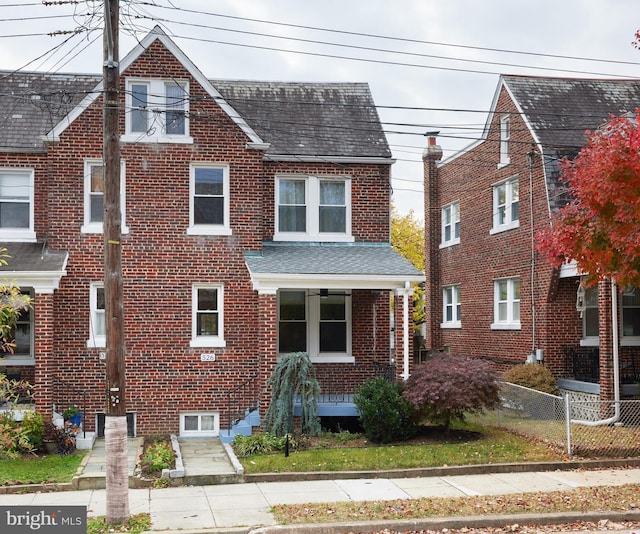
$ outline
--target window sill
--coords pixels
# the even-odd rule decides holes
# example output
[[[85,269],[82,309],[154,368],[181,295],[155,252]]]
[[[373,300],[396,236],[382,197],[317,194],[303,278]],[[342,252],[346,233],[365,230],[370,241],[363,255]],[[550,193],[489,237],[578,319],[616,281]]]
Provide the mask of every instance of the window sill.
[[[8,230],[4,229],[0,231],[0,241],[23,242],[36,242],[36,233],[31,231],[26,230],[14,229]]]
[[[103,223],[88,223],[90,224],[83,225],[80,230],[82,234],[103,234]],[[129,234],[129,227],[125,226],[122,226],[121,231],[122,234]]]
[[[457,239],[441,243],[439,246],[440,249],[448,248],[455,245],[460,244],[460,239]]]
[[[106,337],[104,336],[97,336],[96,338],[87,340],[86,344],[87,348],[105,348],[106,346]]]
[[[599,345],[599,338],[595,337],[597,338],[585,338],[580,340],[580,346],[589,347],[598,347]]]
[[[440,328],[443,329],[461,329],[462,327],[461,322],[449,322],[447,323],[441,323]]]
[[[500,161],[497,165],[497,169],[501,169],[509,165],[510,165],[510,158],[503,161]]]
[[[513,222],[499,226],[495,226],[489,231],[490,235],[492,235],[506,231],[518,228],[520,227],[519,220],[514,222]]]
[[[186,231],[187,235],[213,235],[228,236],[232,235],[232,230],[229,226],[205,225],[196,225],[188,227]]]
[[[319,355],[314,356],[310,356],[311,363],[355,363],[355,357],[346,355],[341,356],[339,355],[329,355],[325,356]]]
[[[513,323],[492,323],[491,325],[491,329],[494,330],[520,330],[521,328],[521,323],[519,322],[515,322]]]
[[[274,235],[273,241],[294,242],[341,242],[348,243],[355,242],[355,238],[353,236],[344,234],[317,234],[295,233],[279,233]]]
[[[5,366],[35,366],[35,360],[34,358],[15,356],[8,356],[4,355],[0,361],[0,367]]]
[[[623,346],[640,346],[640,337],[635,336],[637,337],[622,337],[620,341],[620,345]]]
[[[194,142],[193,138],[187,135],[181,136],[160,136],[156,135],[150,136],[143,133],[133,134],[135,133],[129,133],[121,136],[120,141],[124,143],[147,143],[170,144],[170,143],[177,144],[193,144]]]
[[[218,348],[222,348],[226,347],[226,342],[223,338],[205,337],[198,338],[190,340],[190,347],[195,348],[207,348],[211,347]]]

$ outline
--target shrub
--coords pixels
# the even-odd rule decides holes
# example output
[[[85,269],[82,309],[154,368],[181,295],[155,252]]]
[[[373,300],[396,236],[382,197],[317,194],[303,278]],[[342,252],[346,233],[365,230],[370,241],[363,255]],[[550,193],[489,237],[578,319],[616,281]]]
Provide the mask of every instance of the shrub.
[[[527,363],[514,366],[503,374],[502,379],[507,382],[539,391],[553,395],[558,395],[559,392],[556,379],[548,369],[542,365],[536,364]]]
[[[141,470],[143,474],[150,475],[172,467],[175,456],[175,452],[172,446],[162,438],[154,438],[152,442],[147,445],[141,459]]]
[[[499,403],[499,384],[489,362],[460,355],[442,355],[417,366],[405,386],[403,395],[422,416],[434,423],[449,428],[452,419],[464,420],[464,413],[480,413],[486,408],[492,408]]]
[[[56,452],[61,455],[70,454],[76,450],[76,436],[78,428],[67,423],[63,429],[50,422],[44,423],[43,441],[56,443]]]
[[[289,443],[289,448],[293,450],[298,448],[298,444],[294,438],[290,435],[279,437],[270,433],[265,432],[249,436],[235,435],[233,445],[235,451],[238,456],[243,457],[250,456],[256,454],[266,454],[284,450],[288,439]]]
[[[415,435],[416,428],[414,423],[415,413],[410,403],[402,397],[402,384],[395,382],[389,382],[381,377],[373,379],[368,379],[358,390],[354,396],[354,402],[360,413],[360,419],[365,435],[370,441],[385,443],[405,440]]]
[[[0,417],[0,459],[14,459],[23,453],[30,453],[34,451],[34,447],[29,441],[28,435],[22,427],[18,426],[16,422],[9,417]]]
[[[41,448],[44,431],[44,422],[42,414],[34,410],[35,411],[26,411],[21,425],[30,443],[34,448],[39,449]]]

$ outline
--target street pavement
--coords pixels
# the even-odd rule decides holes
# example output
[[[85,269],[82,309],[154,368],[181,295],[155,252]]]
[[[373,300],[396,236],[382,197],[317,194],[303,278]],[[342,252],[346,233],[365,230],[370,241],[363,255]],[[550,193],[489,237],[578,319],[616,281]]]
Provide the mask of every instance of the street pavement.
[[[421,528],[432,530],[513,524],[544,522],[550,518],[531,515],[506,517],[417,520],[407,522],[359,523],[336,525],[303,525],[285,526],[277,525],[271,510],[274,505],[327,502],[384,500],[512,494],[535,492],[568,491],[580,487],[640,484],[640,468],[611,468],[594,470],[581,469],[508,473],[463,474],[401,478],[358,478],[323,480],[269,481],[206,485],[188,485],[166,488],[130,488],[129,493],[130,514],[149,513],[152,521],[152,532],[209,533],[314,533],[371,532],[386,528],[405,531]],[[32,505],[37,506],[76,505],[86,506],[89,518],[106,514],[106,489],[82,489],[75,491],[0,494],[0,506]],[[183,448],[193,451],[184,457],[185,477],[190,477],[189,466],[203,474],[206,465],[219,464],[215,468],[227,471],[238,468],[239,464],[229,460],[224,463],[218,453],[223,450],[218,440],[210,440],[210,449],[203,444]],[[604,519],[640,521],[640,513],[623,515],[617,514],[558,514],[550,519],[555,523]],[[97,445],[84,467],[95,478],[96,472],[104,471],[104,449]]]

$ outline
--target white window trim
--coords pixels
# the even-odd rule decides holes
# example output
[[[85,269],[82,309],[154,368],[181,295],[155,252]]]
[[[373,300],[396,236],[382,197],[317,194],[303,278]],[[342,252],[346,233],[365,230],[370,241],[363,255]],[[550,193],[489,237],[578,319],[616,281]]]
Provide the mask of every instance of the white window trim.
[[[275,211],[274,218],[275,224],[273,241],[308,242],[354,242],[355,240],[352,234],[352,214],[351,177],[339,176],[293,175],[276,175],[275,189]],[[305,180],[306,232],[279,232],[279,185],[281,180]],[[328,233],[319,231],[319,201],[320,181],[331,181],[344,182],[345,186],[346,220],[345,233]]]
[[[586,328],[586,309],[595,309],[597,314],[598,306],[597,297],[595,306],[586,306],[586,294],[585,296],[585,310],[582,315],[581,321],[582,333],[582,337],[580,341],[580,346],[595,347],[599,346],[599,336],[585,336]],[[597,291],[597,285],[595,289]],[[586,290],[589,291],[589,289]]]
[[[83,182],[84,192],[83,201],[84,207],[83,224],[80,229],[81,233],[90,234],[102,234],[104,230],[104,222],[91,222],[90,217],[90,205],[91,177],[90,168],[94,165],[103,165],[102,159],[88,158],[84,160],[84,175]],[[120,180],[120,193],[121,215],[121,233],[129,233],[129,229],[126,225],[126,162],[121,159]]]
[[[513,305],[515,301],[514,297],[513,286],[514,281],[520,281],[520,277],[508,277],[494,280],[494,321],[491,325],[492,330],[521,330],[521,324],[520,320],[516,321],[513,320]],[[508,317],[507,321],[499,321],[498,314],[499,316],[499,298],[498,283],[508,281],[507,317]],[[522,302],[519,298],[517,302]]]
[[[507,223],[499,224],[498,211],[498,188],[504,185],[506,188],[506,192],[505,197],[509,199],[512,195],[512,190],[513,184],[518,183],[519,185],[519,178],[515,176],[492,185],[492,210],[493,216],[492,218],[493,226],[490,231],[490,235],[517,228],[519,228],[520,224],[519,218],[515,220],[509,220]],[[510,213],[512,202],[505,204]]]
[[[440,326],[444,329],[458,329],[462,328],[461,317],[456,317],[458,308],[461,304],[461,298],[460,285],[443,286],[442,296],[443,294],[443,321]],[[454,314],[453,313],[454,319],[451,321],[447,321],[446,318],[447,302],[445,298],[447,288],[448,289],[453,289],[454,302],[450,304],[453,306]]]
[[[439,247],[440,249],[455,245],[460,243],[460,236],[454,236],[456,223],[460,224],[460,205],[459,201],[456,201],[444,206],[441,211],[441,243]],[[452,223],[447,226],[451,226],[451,239],[445,241],[445,228],[447,225],[445,224],[446,218],[445,214],[448,209],[453,211]]]
[[[510,115],[505,115],[500,118],[500,160],[498,164],[498,168],[502,168],[510,164],[510,133],[511,129],[510,127]]]
[[[623,331],[624,321],[624,308],[622,294],[619,299],[620,321],[619,327],[620,331],[620,346],[640,346],[640,336],[625,336]],[[640,291],[640,288],[636,288],[635,291]]]
[[[355,357],[353,356],[352,341],[352,314],[351,297],[345,297],[345,315],[347,326],[346,338],[347,344],[347,349],[345,353],[320,353],[319,348],[320,298],[317,290],[306,290],[305,294],[307,341],[307,352],[312,363],[355,363]],[[279,319],[280,302],[278,296],[278,323]]]
[[[222,348],[226,347],[226,342],[224,338],[224,293],[222,284],[193,284],[192,289],[192,338],[190,342],[190,347],[196,348],[201,347],[213,347]],[[196,334],[197,326],[197,310],[198,289],[216,289],[218,292],[218,326],[219,336],[199,336]]]
[[[191,163],[190,168],[189,197],[189,226],[187,229],[187,235],[223,235],[225,236],[232,235],[232,230],[230,224],[230,169],[228,164],[220,163]],[[222,225],[212,225],[194,224],[195,173],[195,168],[218,168],[223,170],[224,177],[223,182],[224,208],[224,220]]]
[[[126,143],[177,143],[190,144],[194,142],[190,134],[189,113],[190,109],[189,94],[189,84],[187,80],[178,80],[158,78],[126,78],[126,105],[125,134],[121,136],[120,141]],[[185,107],[185,134],[177,135],[171,135],[163,132],[166,123],[165,114],[166,109],[165,88],[167,84],[178,84],[182,86],[187,96],[187,101]],[[156,126],[152,125],[149,132],[132,132],[131,128],[132,92],[131,88],[133,84],[147,85],[149,100],[148,107],[158,111],[157,116],[163,117]]]
[[[29,228],[0,228],[0,240],[10,242],[32,242],[36,241],[36,233],[34,229],[35,205],[35,198],[34,169],[30,168],[22,168],[0,167],[0,174],[17,174],[28,175],[29,201]]]
[[[35,366],[35,333],[36,323],[35,314],[37,302],[35,299],[36,291],[32,288],[21,287],[21,294],[27,294],[31,299],[33,309],[30,310],[30,320],[29,324],[30,328],[29,334],[30,339],[29,340],[31,356],[27,357],[21,354],[2,354],[0,358],[0,367],[19,366]]]
[[[180,437],[218,437],[220,430],[220,416],[218,412],[195,411],[191,412],[180,412]],[[201,416],[214,416],[214,429],[206,431],[199,430],[195,431],[185,429],[185,418],[188,416],[195,416],[199,418],[199,422],[198,426],[201,427]]]
[[[106,335],[97,335],[94,333],[95,325],[97,322],[97,288],[104,288],[104,282],[94,282],[90,284],[90,313],[89,336],[87,343],[87,348],[102,348],[106,347]]]

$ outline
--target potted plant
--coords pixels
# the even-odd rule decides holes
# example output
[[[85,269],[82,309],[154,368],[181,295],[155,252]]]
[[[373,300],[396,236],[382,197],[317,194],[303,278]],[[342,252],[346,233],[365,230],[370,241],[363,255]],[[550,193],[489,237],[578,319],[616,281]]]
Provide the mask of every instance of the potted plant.
[[[78,408],[72,404],[63,411],[63,419],[66,421],[70,421],[73,425],[80,426],[82,421],[82,414]]]
[[[62,438],[64,434],[64,429],[61,428],[50,422],[44,424],[44,428],[42,440],[43,445],[45,450],[48,454],[52,454],[56,452],[58,448],[58,443]]]

